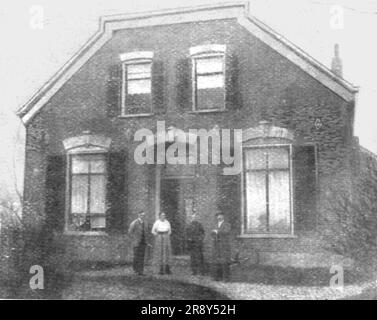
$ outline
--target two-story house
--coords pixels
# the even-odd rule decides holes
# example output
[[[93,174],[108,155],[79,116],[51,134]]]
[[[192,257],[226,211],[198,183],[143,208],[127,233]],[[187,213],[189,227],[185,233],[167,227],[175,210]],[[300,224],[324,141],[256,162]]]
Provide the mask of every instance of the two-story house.
[[[246,3],[232,3],[134,14],[101,17],[99,31],[18,112],[26,128],[26,151],[23,219],[30,228],[47,228],[64,234],[71,246],[72,256],[79,260],[126,261],[130,255],[127,227],[141,209],[146,211],[150,223],[154,221],[160,211],[165,211],[173,229],[172,239],[174,255],[185,254],[184,232],[188,217],[194,211],[198,213],[207,233],[205,240],[207,259],[211,244],[210,231],[214,224],[216,212],[223,212],[233,228],[234,245],[246,256],[258,251],[262,260],[293,255],[316,254],[322,250],[318,232],[322,201],[329,183],[336,175],[350,176],[350,166],[356,89],[336,72],[330,70],[251,15]],[[155,134],[162,121],[170,140],[163,143],[153,140],[152,150],[166,150],[175,142],[189,148],[200,137],[188,134],[190,129],[217,130],[229,129],[233,138],[235,128],[242,131],[239,150],[233,142],[230,153],[241,152],[241,171],[234,175],[223,174],[229,164],[218,162],[180,164],[162,163],[137,163],[135,153],[142,142],[134,136],[143,128]],[[218,136],[208,135],[210,154],[213,158],[213,147]],[[180,139],[175,134],[179,128],[192,139]]]

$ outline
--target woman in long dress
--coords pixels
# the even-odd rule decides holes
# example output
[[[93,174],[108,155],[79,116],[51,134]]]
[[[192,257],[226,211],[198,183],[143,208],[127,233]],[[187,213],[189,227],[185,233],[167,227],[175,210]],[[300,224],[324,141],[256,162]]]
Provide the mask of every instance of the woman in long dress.
[[[154,249],[153,258],[153,262],[158,271],[159,268],[159,274],[171,274],[170,266],[171,250],[171,241],[170,243],[171,228],[170,224],[166,217],[165,213],[161,212],[158,219],[154,224],[152,228],[152,233],[155,237]]]

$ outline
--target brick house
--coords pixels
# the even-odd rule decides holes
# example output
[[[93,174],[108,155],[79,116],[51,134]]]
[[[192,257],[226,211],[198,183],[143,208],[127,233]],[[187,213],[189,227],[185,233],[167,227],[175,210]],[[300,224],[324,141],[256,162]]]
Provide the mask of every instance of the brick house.
[[[214,223],[214,213],[222,211],[233,227],[234,246],[245,256],[259,252],[260,261],[307,259],[321,253],[321,242],[318,233],[322,202],[329,182],[336,174],[350,178],[352,163],[353,127],[357,89],[341,77],[338,56],[331,71],[248,13],[248,3],[234,3],[145,13],[101,17],[99,30],[84,46],[18,113],[27,128],[23,218],[30,228],[46,227],[64,234],[74,258],[80,260],[126,261],[130,256],[127,228],[140,210],[145,210],[151,223],[160,211],[165,211],[173,227],[173,250],[176,255],[185,255],[184,230],[188,215],[194,210],[199,214],[207,233],[205,241],[208,259],[211,245],[209,233]],[[157,121],[165,121],[167,135],[177,129],[187,132],[191,129],[242,129],[242,173],[231,175],[224,175],[225,164],[137,164],[134,159],[135,149],[142,143],[134,139],[136,132],[144,127],[156,133]]]

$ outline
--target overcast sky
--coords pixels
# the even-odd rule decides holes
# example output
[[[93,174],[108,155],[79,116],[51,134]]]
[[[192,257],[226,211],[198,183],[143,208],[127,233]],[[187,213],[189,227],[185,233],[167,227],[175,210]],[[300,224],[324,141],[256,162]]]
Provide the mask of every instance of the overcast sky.
[[[0,58],[0,142],[1,149],[0,158],[0,187],[5,183],[12,186],[13,172],[14,137],[20,125],[13,112],[22,105],[71,57],[98,28],[98,19],[100,15],[150,10],[200,4],[209,4],[210,0],[194,0],[190,1],[180,0],[140,0],[136,1],[120,0],[31,0],[2,0],[0,10],[0,37],[1,41]],[[354,84],[360,87],[356,109],[355,133],[360,139],[362,145],[377,153],[377,124],[375,123],[377,95],[377,46],[376,42],[377,22],[377,1],[363,0],[279,0],[250,0],[250,12],[324,64],[329,67],[333,53],[333,44],[339,43],[344,69],[344,78]],[[23,166],[19,148],[15,154],[18,154],[17,171],[19,180]],[[34,19],[39,12],[43,12],[43,25],[36,23]],[[339,13],[339,5],[343,11],[343,19],[334,21],[334,15]]]

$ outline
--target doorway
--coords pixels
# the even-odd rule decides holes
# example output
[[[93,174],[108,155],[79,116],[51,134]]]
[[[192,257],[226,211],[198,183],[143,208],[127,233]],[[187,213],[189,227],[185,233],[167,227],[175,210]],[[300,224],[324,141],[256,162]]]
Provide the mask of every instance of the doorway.
[[[179,178],[166,178],[161,180],[161,211],[165,212],[168,220],[170,222],[172,231],[171,238],[172,250],[174,255],[187,255],[185,229],[186,231],[187,218],[191,213],[193,209],[193,191],[191,179]]]

